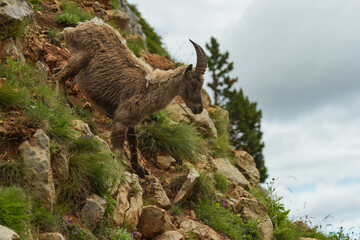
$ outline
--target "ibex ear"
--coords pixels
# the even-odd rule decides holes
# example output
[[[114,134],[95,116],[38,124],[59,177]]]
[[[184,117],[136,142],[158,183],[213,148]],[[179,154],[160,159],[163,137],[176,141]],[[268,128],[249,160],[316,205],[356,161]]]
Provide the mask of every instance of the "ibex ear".
[[[187,75],[190,71],[191,73],[191,71],[193,67],[193,65],[192,64],[188,65],[188,66],[185,71],[185,75]]]

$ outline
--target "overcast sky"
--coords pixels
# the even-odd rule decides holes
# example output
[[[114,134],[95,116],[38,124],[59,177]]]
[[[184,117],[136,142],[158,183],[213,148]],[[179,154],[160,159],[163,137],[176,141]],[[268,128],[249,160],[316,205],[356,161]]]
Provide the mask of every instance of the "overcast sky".
[[[188,42],[189,38],[203,46],[213,36],[218,40],[222,51],[229,51],[231,60],[235,62],[232,77],[239,77],[237,88],[241,87],[250,100],[257,102],[263,113],[262,126],[265,144],[264,156],[270,177],[278,179],[275,184],[280,195],[284,197],[283,203],[291,210],[291,217],[298,218],[308,216],[313,224],[332,224],[334,228],[343,226],[350,231],[360,232],[360,80],[360,0],[199,0],[166,1],[162,0],[128,0],[137,5],[142,14],[162,37],[171,55],[176,59],[186,63],[195,63],[195,57],[192,45]],[[322,220],[330,215],[326,222]]]

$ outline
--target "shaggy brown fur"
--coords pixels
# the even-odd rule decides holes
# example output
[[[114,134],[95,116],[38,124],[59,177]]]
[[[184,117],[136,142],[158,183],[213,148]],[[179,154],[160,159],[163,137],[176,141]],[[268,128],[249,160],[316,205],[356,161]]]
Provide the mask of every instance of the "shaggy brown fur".
[[[191,110],[196,114],[201,113],[203,109],[201,91],[204,79],[203,75],[207,66],[205,53],[197,44],[192,42],[196,50],[198,59],[196,68],[183,66],[176,69],[167,71],[155,70],[135,56],[127,47],[124,39],[110,26],[98,20],[94,20],[79,25],[75,28],[66,28],[63,32],[66,44],[72,55],[67,65],[57,75],[58,79],[62,82],[71,77],[75,77],[76,83],[89,102],[101,112],[113,119],[111,141],[116,153],[122,157],[124,140],[127,135],[132,155],[131,163],[134,170],[143,178],[146,172],[139,163],[137,155],[137,142],[134,127],[147,116],[164,108],[176,95],[180,95]]]

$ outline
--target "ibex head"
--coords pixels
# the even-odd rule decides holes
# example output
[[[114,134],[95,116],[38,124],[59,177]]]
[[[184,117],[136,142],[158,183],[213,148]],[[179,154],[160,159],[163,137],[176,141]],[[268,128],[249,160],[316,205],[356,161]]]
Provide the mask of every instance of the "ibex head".
[[[203,105],[201,95],[202,87],[204,80],[203,76],[206,70],[207,66],[207,60],[206,55],[203,49],[199,45],[194,42],[190,40],[194,47],[196,51],[197,59],[196,67],[194,69],[191,63],[186,69],[183,75],[184,79],[183,80],[184,86],[180,95],[185,102],[187,106],[191,109],[194,114],[200,114],[203,110]]]

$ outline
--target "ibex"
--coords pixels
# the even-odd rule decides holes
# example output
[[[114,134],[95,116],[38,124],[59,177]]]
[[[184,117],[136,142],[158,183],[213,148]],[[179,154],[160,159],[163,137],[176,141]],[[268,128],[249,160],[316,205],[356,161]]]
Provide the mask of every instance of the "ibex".
[[[162,109],[168,105],[175,96],[180,95],[195,115],[203,111],[201,92],[204,80],[203,76],[206,70],[207,64],[206,54],[200,46],[190,40],[196,50],[197,60],[195,69],[192,65],[178,67],[173,70],[164,71],[160,70],[154,70],[147,64],[138,58],[129,50],[123,37],[109,25],[99,20],[93,20],[80,24],[74,28],[65,28],[63,32],[64,42],[71,53],[71,57],[68,63],[56,76],[62,85],[67,78],[74,77],[79,88],[91,105],[113,120],[111,136],[111,142],[116,154],[122,157],[123,154],[125,135],[129,142],[131,157],[131,166],[142,179],[148,173],[140,164],[137,153],[137,139],[134,126],[142,121],[145,117]]]

